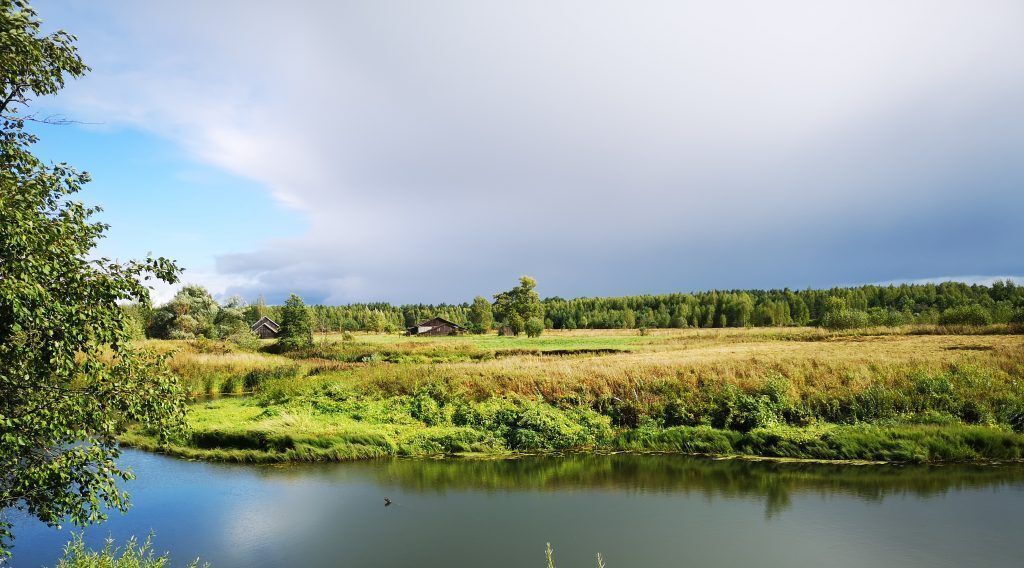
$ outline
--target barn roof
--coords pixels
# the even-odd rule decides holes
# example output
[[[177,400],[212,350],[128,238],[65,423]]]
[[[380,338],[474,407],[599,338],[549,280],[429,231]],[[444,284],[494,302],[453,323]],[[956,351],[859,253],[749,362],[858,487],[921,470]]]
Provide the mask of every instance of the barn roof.
[[[258,320],[251,326],[251,330],[255,331],[261,327],[265,326],[270,329],[276,333],[280,330],[280,325],[276,322],[268,317],[264,316]]]
[[[438,317],[434,317],[418,324],[416,327],[428,326],[436,326],[443,323],[449,324],[451,326],[457,328],[462,329],[462,326],[444,318]]]

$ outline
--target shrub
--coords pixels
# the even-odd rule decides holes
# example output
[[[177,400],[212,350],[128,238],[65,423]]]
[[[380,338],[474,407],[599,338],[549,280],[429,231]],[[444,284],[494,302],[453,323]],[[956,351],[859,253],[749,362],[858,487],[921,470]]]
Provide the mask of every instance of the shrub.
[[[191,349],[197,353],[206,354],[226,354],[232,351],[231,346],[225,342],[212,340],[203,336],[199,336],[189,341],[188,344]]]
[[[1024,307],[1020,307],[1016,309],[1011,317],[1010,322],[1014,329],[1018,331],[1024,331]]]
[[[992,322],[992,315],[988,310],[977,304],[953,307],[945,310],[940,317],[939,323],[943,325],[962,325],[979,326],[990,325]]]
[[[70,542],[65,546],[62,558],[58,560],[57,568],[167,568],[169,561],[168,555],[155,556],[152,542],[152,534],[140,545],[135,537],[130,538],[123,549],[115,546],[112,540],[108,539],[102,549],[98,551],[87,549],[81,534],[75,534]],[[198,568],[200,560],[196,559],[187,565],[188,568]]]
[[[439,425],[444,423],[446,418],[443,408],[435,399],[425,392],[420,392],[412,399],[410,407],[410,415],[414,418],[428,425]]]
[[[663,422],[666,427],[681,426],[694,426],[699,423],[694,414],[688,407],[682,399],[674,399],[665,405],[663,412]]]
[[[894,327],[904,325],[912,321],[912,315],[889,309],[879,308],[872,308],[867,311],[869,325],[874,326],[881,326]]]
[[[826,313],[822,320],[822,327],[832,330],[853,329],[866,327],[871,323],[866,312],[859,310],[847,308],[840,309]]]
[[[526,321],[525,326],[525,332],[528,337],[539,337],[543,333],[544,327],[544,323],[542,319],[538,317],[533,317]]]
[[[255,333],[248,329],[246,329],[228,336],[226,339],[237,347],[246,351],[256,351],[260,349],[261,345],[260,339]]]

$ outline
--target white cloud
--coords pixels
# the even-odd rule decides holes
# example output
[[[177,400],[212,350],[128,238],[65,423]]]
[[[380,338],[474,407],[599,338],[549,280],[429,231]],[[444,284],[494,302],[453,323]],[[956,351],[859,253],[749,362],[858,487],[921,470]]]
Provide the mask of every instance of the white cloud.
[[[170,284],[157,280],[146,282],[150,289],[150,299],[153,305],[161,305],[169,302],[182,287],[190,285],[197,285],[204,286],[217,300],[223,300],[232,295],[232,290],[245,289],[250,289],[259,283],[255,280],[242,276],[206,270],[200,271],[187,270],[183,273],[179,282],[174,284]]]
[[[740,2],[736,3],[476,2],[271,3],[190,1],[174,3],[70,4],[93,23],[78,32],[96,72],[70,89],[66,102],[90,118],[139,126],[176,140],[199,159],[261,183],[283,204],[309,217],[309,233],[298,239],[270,239],[256,252],[223,255],[206,283],[249,292],[296,290],[321,299],[457,300],[507,284],[520,273],[532,273],[563,295],[718,286],[805,285],[943,271],[1024,271],[1017,251],[1024,229],[1004,226],[1000,235],[975,235],[977,226],[1001,226],[1024,209],[1017,182],[1024,179],[1016,150],[1024,140],[1024,119],[1017,108],[1024,91],[1024,36],[1018,32],[1024,9],[1018,2]],[[985,254],[956,254],[947,241],[954,236]],[[949,215],[968,229],[950,236]]]

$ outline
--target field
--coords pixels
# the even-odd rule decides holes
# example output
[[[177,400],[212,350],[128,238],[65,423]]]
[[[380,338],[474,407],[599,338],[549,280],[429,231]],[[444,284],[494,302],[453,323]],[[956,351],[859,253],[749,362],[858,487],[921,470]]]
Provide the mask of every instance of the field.
[[[335,460],[397,455],[498,454],[553,451],[671,451],[819,459],[903,461],[957,461],[1021,458],[1024,442],[1024,339],[1004,327],[958,329],[918,326],[833,333],[814,328],[659,330],[643,334],[635,330],[548,332],[539,338],[484,336],[429,338],[379,334],[332,334],[319,337],[314,348],[287,356],[233,351],[213,342],[146,341],[154,349],[177,349],[169,362],[196,398],[191,415],[192,431],[161,450],[189,457],[243,461]],[[127,443],[156,450],[157,443],[138,430],[125,438]]]

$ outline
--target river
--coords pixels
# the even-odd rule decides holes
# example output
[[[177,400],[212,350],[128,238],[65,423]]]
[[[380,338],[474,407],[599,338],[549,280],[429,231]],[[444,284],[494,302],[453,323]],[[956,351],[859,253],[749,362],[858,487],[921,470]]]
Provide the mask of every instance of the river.
[[[1024,566],[1020,540],[1024,532],[1024,466],[848,466],[721,460],[665,455],[564,456],[500,460],[389,460],[321,465],[247,466],[190,462],[129,450],[123,459],[139,477],[125,486],[133,494],[133,509],[85,532],[88,543],[99,546],[108,535],[120,540],[154,531],[158,550],[171,552],[175,567],[198,555],[216,567],[516,567],[544,566],[544,544],[551,541],[559,568],[594,567],[594,554],[601,552],[609,568],[718,567],[962,567]],[[15,517],[15,551],[9,565],[21,567],[53,566],[70,529],[54,530],[24,517]]]

